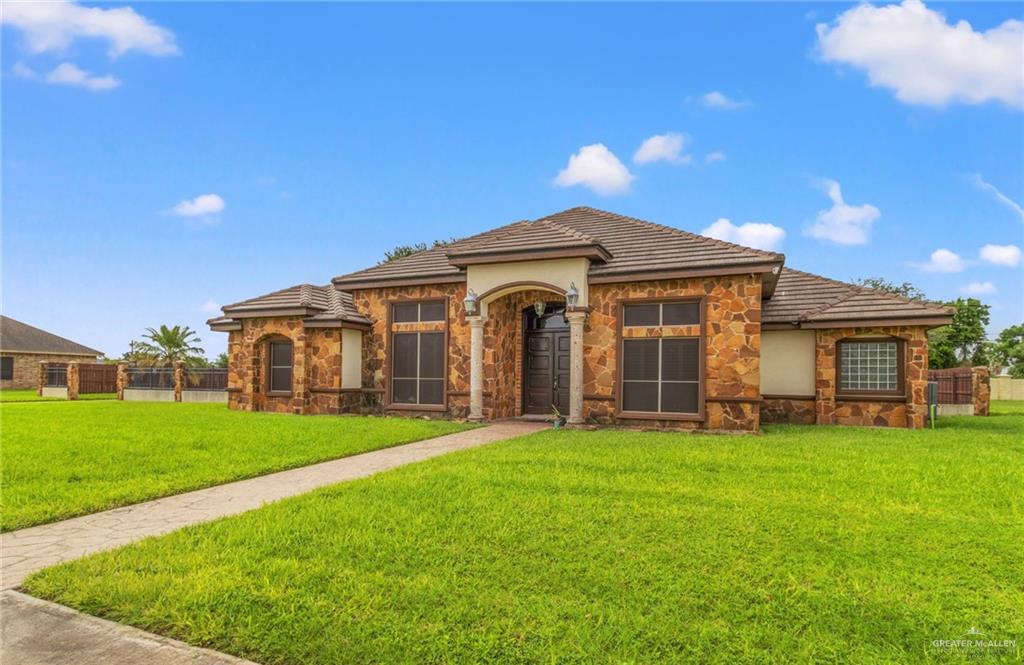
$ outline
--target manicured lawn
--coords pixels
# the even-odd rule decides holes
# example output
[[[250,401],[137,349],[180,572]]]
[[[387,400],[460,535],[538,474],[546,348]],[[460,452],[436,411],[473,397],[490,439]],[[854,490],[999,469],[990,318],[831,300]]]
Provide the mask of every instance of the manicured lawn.
[[[0,512],[4,531],[71,517],[181,492],[445,434],[467,428],[457,423],[391,418],[347,417],[300,417],[230,411],[223,405],[101,401],[5,404],[0,405],[0,461],[2,465]]]
[[[1001,404],[993,417],[946,419],[935,432],[774,426],[759,438],[618,432],[553,431],[443,457],[284,501],[253,512],[185,530],[37,573],[26,583],[30,592],[89,612],[265,663],[468,662],[820,662],[897,663],[951,659],[930,647],[932,640],[957,639],[974,626],[992,639],[1015,639],[1024,646],[1024,457],[1024,407]],[[1020,646],[1005,658],[1021,658]]]

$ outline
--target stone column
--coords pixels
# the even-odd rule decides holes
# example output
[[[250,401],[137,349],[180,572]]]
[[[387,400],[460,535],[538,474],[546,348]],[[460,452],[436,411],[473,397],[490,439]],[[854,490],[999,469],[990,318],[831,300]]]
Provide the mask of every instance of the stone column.
[[[47,362],[45,361],[40,361],[39,363],[38,382],[37,395],[42,396],[46,380]]]
[[[174,402],[182,402],[182,395],[184,378],[183,361],[175,361],[173,364],[173,376]]]
[[[566,422],[570,425],[578,425],[583,423],[583,339],[584,325],[586,318],[586,311],[570,311],[565,314],[570,326],[570,375],[569,398],[569,414]]]
[[[815,423],[819,425],[830,425],[836,422],[836,408],[835,361],[836,337],[827,330],[816,330],[816,356]]]
[[[67,365],[66,375],[67,379],[67,400],[77,400],[79,395],[79,362],[69,362]]]
[[[470,408],[469,421],[479,422],[483,420],[483,348],[485,319],[480,316],[466,317],[471,328],[470,379]]]
[[[974,416],[988,416],[990,413],[990,372],[988,367],[982,366],[972,367],[972,390],[974,410]]]
[[[128,362],[118,362],[117,367],[116,390],[118,400],[124,400],[124,391],[127,386],[127,374]]]

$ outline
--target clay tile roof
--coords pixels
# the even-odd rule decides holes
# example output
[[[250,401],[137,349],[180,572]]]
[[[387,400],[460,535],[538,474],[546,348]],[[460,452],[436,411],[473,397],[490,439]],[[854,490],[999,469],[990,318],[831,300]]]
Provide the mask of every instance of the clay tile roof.
[[[952,309],[934,303],[904,298],[872,289],[845,283],[789,268],[783,268],[776,288],[772,298],[764,303],[762,314],[762,323],[826,323],[832,321],[846,321],[884,319],[950,318]]]
[[[261,312],[287,310],[297,310],[311,319],[319,321],[336,320],[365,324],[369,322],[367,318],[356,311],[351,294],[346,292],[340,292],[330,285],[320,286],[309,284],[301,284],[222,307],[225,316],[210,319],[207,323],[211,325],[221,325],[232,322],[234,317],[246,315],[257,315]]]
[[[0,350],[8,352],[25,352],[76,355],[101,356],[103,352],[91,348],[8,317],[0,315]]]
[[[334,278],[334,283],[339,284],[425,278],[458,280],[465,272],[451,262],[470,257],[507,252],[584,249],[592,248],[601,255],[590,267],[591,276],[613,275],[666,270],[700,269],[710,267],[742,267],[755,264],[782,263],[782,254],[745,247],[634,218],[586,207],[577,207],[533,221],[518,221],[442,247],[425,251],[359,271]]]

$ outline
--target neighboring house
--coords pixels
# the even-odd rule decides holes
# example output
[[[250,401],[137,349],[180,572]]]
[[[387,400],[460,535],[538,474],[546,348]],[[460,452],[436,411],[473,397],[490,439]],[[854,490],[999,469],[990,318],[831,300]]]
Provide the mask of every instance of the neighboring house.
[[[0,388],[36,388],[39,383],[39,366],[42,361],[63,363],[72,362],[96,362],[103,353],[62,337],[4,316],[0,316]]]
[[[300,285],[224,307],[224,316],[209,321],[212,330],[229,332],[229,401],[231,408],[300,413],[345,413],[377,408],[392,413],[487,420],[561,412],[571,424],[584,423],[757,431],[761,422],[831,423],[923,427],[926,413],[927,329],[951,322],[951,310],[784,268],[784,255],[744,247],[592,208],[575,208],[533,221],[523,221],[340,277],[327,286]]]

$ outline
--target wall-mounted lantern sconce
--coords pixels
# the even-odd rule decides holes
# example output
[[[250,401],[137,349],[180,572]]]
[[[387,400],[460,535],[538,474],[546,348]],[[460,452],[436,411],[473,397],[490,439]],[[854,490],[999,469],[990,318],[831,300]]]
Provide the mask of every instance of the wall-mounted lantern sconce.
[[[544,301],[538,300],[534,305],[534,309],[538,317],[543,316],[546,309],[546,305]]]
[[[579,292],[574,282],[572,282],[569,289],[566,293],[566,304],[569,309],[573,309],[577,306],[579,299]]]
[[[467,315],[474,315],[477,313],[478,303],[478,295],[470,288],[464,300],[464,304]]]

